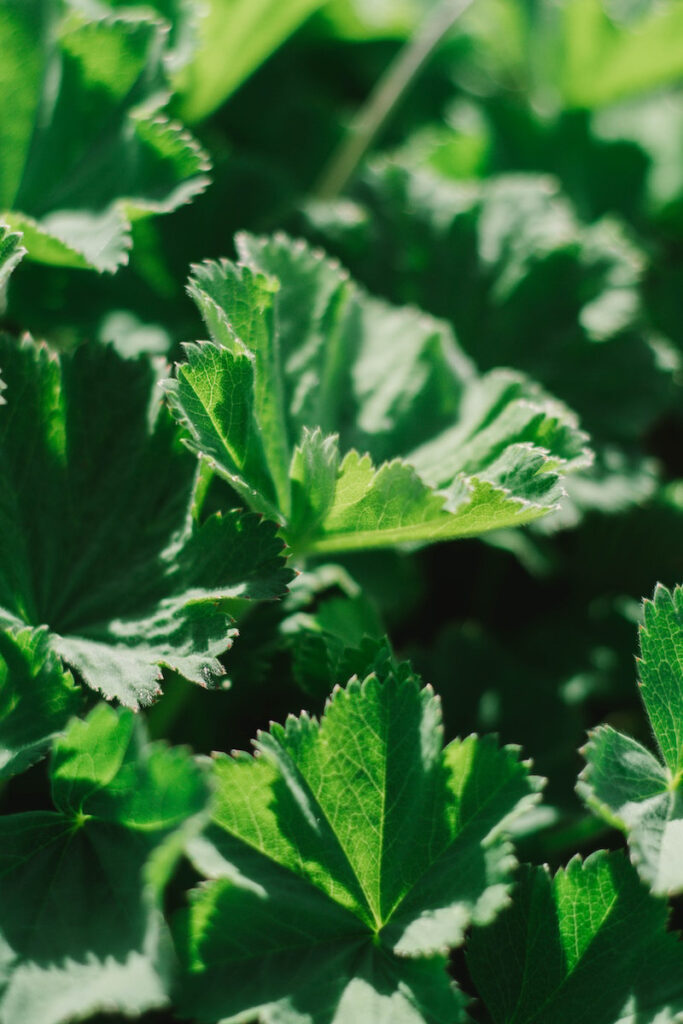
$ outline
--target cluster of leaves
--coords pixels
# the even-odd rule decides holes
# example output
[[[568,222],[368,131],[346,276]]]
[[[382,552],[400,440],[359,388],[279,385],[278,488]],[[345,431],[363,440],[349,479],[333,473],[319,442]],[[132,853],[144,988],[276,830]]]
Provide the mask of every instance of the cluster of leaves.
[[[683,1020],[683,527],[681,274],[683,25],[677,0],[478,0],[426,62],[419,47],[463,5],[449,0],[0,0],[4,115],[0,128],[0,990],[0,1024],[111,1024],[115,1021],[294,1024],[673,1024]],[[340,195],[329,194],[348,122],[391,61],[423,68]],[[632,686],[635,629],[639,630],[638,687]]]

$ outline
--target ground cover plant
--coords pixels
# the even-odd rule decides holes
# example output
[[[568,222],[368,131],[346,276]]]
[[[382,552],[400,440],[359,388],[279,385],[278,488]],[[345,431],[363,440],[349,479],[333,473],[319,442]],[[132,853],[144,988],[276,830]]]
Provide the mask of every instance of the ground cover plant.
[[[678,0],[326,0],[0,0],[3,114],[0,136],[0,1024],[180,1024],[570,1024],[672,1024],[683,1019],[683,258],[683,21]]]

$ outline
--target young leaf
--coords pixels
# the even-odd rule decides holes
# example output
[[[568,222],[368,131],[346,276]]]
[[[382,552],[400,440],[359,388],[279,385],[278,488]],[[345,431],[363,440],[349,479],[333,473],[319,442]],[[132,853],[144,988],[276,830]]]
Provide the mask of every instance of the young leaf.
[[[661,756],[661,760],[635,740],[605,725],[593,732],[583,752],[587,762],[576,789],[591,808],[627,834],[631,856],[642,878],[658,893],[675,893],[683,891],[683,697],[683,587],[679,586],[672,592],[658,584],[653,600],[644,602],[644,624],[640,629],[641,657],[638,662],[640,677],[640,691]]]
[[[258,1014],[265,1021],[349,1022],[394,1019],[405,1023],[458,1021],[462,999],[448,989],[443,951],[460,943],[470,921],[489,921],[506,902],[515,859],[503,833],[509,821],[537,799],[540,780],[530,777],[515,748],[500,748],[491,740],[472,736],[442,749],[439,700],[403,666],[335,691],[320,722],[303,715],[258,736],[257,757],[216,755],[214,770],[216,797],[211,826],[187,848],[193,863],[210,880],[192,893],[190,910],[179,918],[177,934],[187,972],[180,996],[182,1010],[203,1022],[247,1020]]]
[[[202,774],[186,751],[147,743],[141,722],[133,713],[99,704],[84,722],[75,720],[54,746],[50,770],[55,811],[28,812],[0,817],[0,873],[3,879],[3,897],[0,909],[0,1023],[59,1024],[104,1009],[130,1015],[165,1004],[173,965],[172,950],[150,872],[150,858],[163,840],[188,817],[201,811],[207,798]]]
[[[207,184],[208,159],[190,135],[160,112],[167,94],[163,63],[168,27],[149,12],[91,13],[70,11],[57,0],[6,0],[0,11],[0,46],[6,58],[1,77],[7,104],[0,132],[0,208],[7,223],[23,232],[30,258],[39,262],[113,272],[128,260],[133,218],[171,211],[203,190]]]
[[[0,630],[0,779],[21,772],[41,757],[54,735],[63,729],[70,717],[80,709],[82,696],[69,673],[64,671],[58,658],[50,648],[47,629],[26,629],[16,631]]]
[[[334,261],[280,234],[272,239],[237,237],[243,263],[209,263],[197,268],[189,288],[205,319],[213,341],[186,346],[187,362],[178,365],[176,379],[165,383],[174,414],[189,430],[188,444],[227,480],[248,506],[279,521],[289,545],[299,554],[341,551],[447,539],[532,521],[558,506],[561,475],[589,461],[584,439],[571,413],[522,376],[500,370],[480,378],[458,348],[447,326],[414,310],[392,308],[360,291]]]
[[[6,625],[48,625],[51,646],[92,688],[133,707],[150,702],[158,692],[162,667],[169,667],[201,685],[213,685],[224,673],[216,657],[230,646],[233,633],[230,617],[246,600],[281,596],[290,578],[273,525],[236,511],[197,523],[190,515],[195,466],[178,441],[177,430],[153,394],[157,376],[148,360],[124,360],[112,349],[91,345],[59,357],[27,338],[19,343],[7,337],[0,338],[0,358],[7,384],[7,404],[0,413],[0,621]]]
[[[467,958],[472,978],[494,1024],[656,1024],[674,1024],[683,1010],[683,950],[674,935],[666,933],[667,905],[648,894],[623,854],[599,851],[582,862],[577,856],[551,879],[547,868],[522,867],[512,904],[489,927],[474,930],[469,943]]]

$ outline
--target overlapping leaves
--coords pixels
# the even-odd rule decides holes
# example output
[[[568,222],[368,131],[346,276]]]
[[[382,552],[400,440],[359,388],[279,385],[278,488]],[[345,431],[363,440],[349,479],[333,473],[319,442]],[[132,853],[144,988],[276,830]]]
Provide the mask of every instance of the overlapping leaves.
[[[535,801],[539,784],[513,749],[473,736],[450,743],[443,751],[439,701],[403,665],[349,684],[334,693],[320,722],[305,715],[258,736],[257,757],[217,755],[214,765],[216,796],[211,827],[189,845],[190,858],[209,881],[192,893],[190,909],[178,921],[177,936],[187,975],[180,988],[180,1007],[201,1021],[274,1020],[326,1024],[363,1021],[442,1022],[458,1020],[462,1000],[447,981],[443,949],[460,943],[470,921],[488,921],[506,903],[514,857],[503,833],[510,820]]]
[[[0,361],[7,386],[7,405],[0,410],[0,620],[4,626],[48,626],[50,646],[93,688],[130,706],[148,703],[159,693],[162,666],[202,685],[213,685],[225,672],[216,657],[230,646],[234,632],[230,619],[247,598],[274,598],[284,592],[291,573],[285,568],[275,527],[250,514],[230,512],[197,523],[190,513],[195,465],[178,441],[177,429],[157,399],[155,368],[146,360],[126,361],[109,348],[89,345],[61,358],[27,338],[20,344],[5,336],[0,341]]]
[[[7,223],[21,230],[31,259],[52,264],[112,271],[127,261],[131,240],[131,219],[172,210],[206,188],[208,160],[194,140],[178,125],[169,121],[162,111],[168,92],[164,70],[168,25],[149,11],[113,11],[94,4],[71,5],[65,0],[6,0],[0,11],[0,44],[4,56],[0,79],[4,100],[4,114],[0,131],[0,208]]]
[[[525,370],[579,413],[583,425],[602,444],[629,444],[638,438],[673,395],[670,373],[661,364],[644,320],[639,292],[645,259],[617,222],[604,221],[582,226],[552,179],[534,175],[509,175],[480,182],[457,182],[427,170],[412,170],[396,162],[382,161],[366,170],[357,188],[359,207],[354,218],[343,207],[313,207],[314,221],[366,285],[397,302],[413,302],[453,323],[460,343],[482,369],[510,365]]]
[[[0,873],[4,895],[0,907],[0,1021],[4,1024],[61,1024],[97,1010],[117,1010],[129,1015],[166,1004],[173,965],[172,947],[157,899],[167,871],[150,859],[165,837],[204,807],[206,796],[203,775],[185,750],[147,744],[142,723],[132,712],[99,704],[85,721],[75,720],[54,744],[50,765],[53,811],[32,811],[0,817]]]
[[[602,726],[593,732],[584,752],[587,762],[577,789],[593,809],[627,834],[632,858],[643,878],[655,892],[672,893],[683,891],[683,703],[683,587],[678,587],[672,592],[659,585],[652,600],[644,603],[644,625],[640,628],[641,657],[639,661],[640,691],[659,751],[659,757],[632,738],[608,726]]]
[[[209,263],[197,268],[189,289],[203,314],[213,341],[186,346],[187,362],[178,366],[176,379],[166,384],[173,411],[190,431],[189,445],[225,477],[247,505],[280,522],[289,544],[297,553],[338,551],[453,538],[531,521],[557,507],[562,474],[589,461],[584,439],[571,413],[523,376],[500,370],[480,378],[457,346],[447,326],[411,309],[396,309],[361,292],[335,262],[284,235],[265,240],[242,235],[237,239],[242,263]]]

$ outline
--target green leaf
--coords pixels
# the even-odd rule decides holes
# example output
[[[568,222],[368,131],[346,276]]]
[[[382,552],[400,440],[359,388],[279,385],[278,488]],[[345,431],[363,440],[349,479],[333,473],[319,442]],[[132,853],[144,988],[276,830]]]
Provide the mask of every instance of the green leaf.
[[[683,57],[679,43],[683,29],[683,9],[675,1],[657,5],[629,23],[619,25],[609,14],[600,0],[566,0],[560,23],[556,28],[564,50],[559,68],[559,83],[566,105],[586,108],[606,105],[630,96],[679,82],[683,71]]]
[[[88,17],[100,17],[104,14],[120,12],[125,15],[154,12],[157,17],[166,23],[167,39],[165,43],[164,62],[170,73],[182,69],[192,57],[198,44],[199,24],[204,14],[204,10],[201,0],[67,0],[71,7]]]
[[[673,934],[666,934],[667,905],[651,896],[641,884],[636,873],[621,853],[597,852],[582,862],[577,856],[551,879],[547,868],[523,867],[512,904],[488,928],[473,930],[467,956],[471,976],[494,1024],[674,1024],[683,1010],[683,950]]]
[[[341,567],[327,564],[301,574],[293,584],[282,608],[290,612],[279,625],[279,630],[292,661],[292,673],[296,682],[303,690],[324,699],[335,686],[355,675],[364,678],[391,657],[390,648],[374,605]]]
[[[147,743],[141,722],[133,713],[99,704],[85,721],[74,721],[54,746],[51,765],[52,794],[57,810],[28,812],[0,817],[0,874],[4,880],[0,915],[0,1023],[21,1021],[25,1024],[60,1024],[99,1010],[117,1010],[130,1015],[168,1003],[168,991],[173,969],[173,954],[151,873],[150,857],[176,826],[202,810],[207,797],[202,773],[186,751]]]
[[[169,121],[162,111],[167,94],[163,60],[168,27],[150,12],[106,13],[89,7],[78,15],[56,0],[7,0],[0,11],[0,44],[6,57],[0,79],[7,110],[0,132],[0,209],[9,226],[22,231],[29,257],[40,262],[112,272],[128,261],[133,218],[171,211],[207,187],[208,159],[197,144],[180,126]]]
[[[0,630],[0,778],[8,777],[24,770],[41,757],[55,734],[63,729],[69,719],[80,707],[82,698],[69,673],[64,672],[57,657],[50,648],[47,629],[25,629],[18,631]]]
[[[26,252],[25,248],[21,244],[22,235],[11,231],[6,225],[0,223],[0,297],[2,297],[7,285],[9,277]]]
[[[479,378],[457,346],[447,326],[415,310],[394,308],[361,292],[335,262],[282,234],[266,240],[240,235],[237,241],[243,263],[209,263],[196,268],[189,290],[201,310],[213,341],[186,346],[187,361],[177,367],[176,379],[165,383],[173,412],[189,431],[188,445],[230,483],[248,506],[281,522],[286,540],[295,553],[330,552],[448,539],[531,521],[558,507],[563,473],[589,461],[584,439],[571,413],[523,376],[501,370]]]
[[[177,429],[157,399],[155,367],[146,359],[125,360],[110,348],[91,345],[59,357],[43,345],[0,337],[0,360],[8,386],[7,405],[0,416],[0,619],[5,625],[28,624],[50,628],[50,645],[92,688],[133,707],[148,703],[159,693],[162,668],[169,668],[202,685],[214,685],[225,672],[217,659],[232,643],[231,617],[243,609],[245,599],[269,599],[282,595],[292,574],[284,567],[281,541],[276,538],[274,525],[235,510],[197,523],[190,514],[196,465],[179,443]]]
[[[606,725],[594,730],[583,752],[587,762],[576,789],[591,808],[627,834],[631,856],[641,876],[655,892],[672,894],[683,891],[683,723],[683,587],[676,587],[673,592],[658,584],[652,602],[644,601],[644,624],[640,629],[641,657],[638,662],[640,677],[640,691],[661,756],[661,760],[635,740]]]
[[[190,123],[204,118],[225,101],[246,78],[285,41],[300,24],[323,4],[324,0],[209,0],[207,13],[199,25],[200,42],[192,62],[177,75],[174,85],[181,94],[183,115]]]
[[[619,223],[606,218],[589,225],[583,224],[553,178],[527,174],[500,175],[482,182],[456,181],[427,169],[411,169],[397,160],[375,160],[361,175],[351,216],[347,199],[335,205],[316,204],[308,213],[311,225],[367,287],[399,303],[411,302],[451,322],[461,345],[483,371],[507,365],[528,373],[576,411],[597,445],[633,445],[654,422],[667,402],[677,401],[669,369],[662,364],[656,342],[648,331],[640,294],[647,260]]]
[[[462,999],[448,990],[443,950],[460,943],[470,921],[488,921],[507,901],[514,858],[504,834],[509,821],[536,801],[540,780],[530,777],[515,748],[498,748],[494,741],[472,736],[442,749],[439,700],[403,666],[335,691],[320,722],[305,714],[258,736],[257,757],[216,755],[214,770],[216,796],[211,826],[187,848],[194,865],[210,880],[192,893],[189,912],[180,916],[176,933],[188,974],[180,990],[181,1009],[202,1021],[248,1020],[258,1013],[264,1021],[350,1022],[355,1020],[458,1021]]]
[[[678,586],[671,592],[660,584],[656,589],[653,600],[644,602],[644,624],[640,630],[641,657],[638,662],[640,678],[640,690],[661,754],[672,778],[683,782],[683,586]]]

